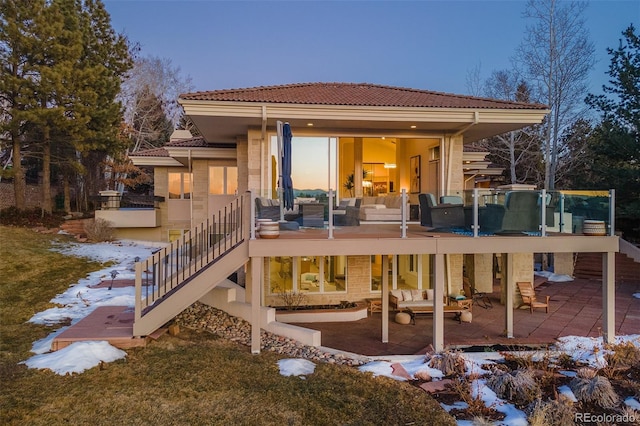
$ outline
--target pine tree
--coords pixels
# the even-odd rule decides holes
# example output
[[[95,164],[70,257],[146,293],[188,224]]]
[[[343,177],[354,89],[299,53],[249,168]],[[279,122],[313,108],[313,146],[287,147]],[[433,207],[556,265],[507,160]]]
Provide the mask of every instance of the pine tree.
[[[596,128],[589,147],[594,158],[593,165],[593,176],[596,180],[590,184],[616,189],[617,205],[617,215],[640,218],[640,36],[636,34],[634,26],[630,25],[623,33],[624,38],[617,49],[607,49],[611,59],[608,73],[611,78],[608,85],[603,86],[604,95],[589,95],[586,100],[589,106],[602,114],[602,121]]]
[[[45,6],[44,0],[0,0],[0,109],[1,113],[0,130],[8,135],[8,148],[12,150],[11,156],[15,198],[15,206],[19,209],[24,209],[26,205],[25,194],[26,186],[23,165],[23,149],[26,142],[26,134],[29,124],[26,119],[27,112],[36,106],[37,102],[33,95],[35,88],[37,73],[33,57],[39,53],[34,34],[36,30],[34,18],[43,14]]]

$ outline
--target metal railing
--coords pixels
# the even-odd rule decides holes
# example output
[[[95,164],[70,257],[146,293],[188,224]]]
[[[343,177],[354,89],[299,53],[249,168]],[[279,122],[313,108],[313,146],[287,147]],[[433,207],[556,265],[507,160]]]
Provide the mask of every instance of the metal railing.
[[[280,199],[276,199],[268,195],[261,197],[252,192],[251,240],[256,238],[256,219],[268,219],[278,222],[295,222],[301,227],[308,227],[326,230],[328,239],[333,239],[335,229],[345,226],[357,226],[361,224],[359,217],[359,209],[364,207],[357,207],[351,206],[339,207],[336,193],[332,188],[325,193],[311,197],[296,198],[293,209],[286,210],[282,208]],[[399,235],[402,239],[407,237],[408,221],[410,211],[409,196],[404,188],[397,194],[389,195],[389,197],[399,197],[398,207],[399,213],[396,218],[361,223],[384,223],[390,224],[395,223],[400,224],[400,231]],[[321,208],[322,212],[318,213],[316,208],[307,218],[305,204],[312,204]],[[342,215],[340,222],[336,221],[336,212]],[[262,190],[259,194],[270,194],[270,191]],[[355,197],[347,197],[347,199],[355,201]]]
[[[158,302],[186,283],[203,270],[206,266],[211,264],[243,242],[248,238],[248,218],[250,197],[249,193],[239,196],[215,214],[168,245],[160,249],[147,259],[136,263],[136,318],[140,318],[146,310],[150,309]]]
[[[607,235],[611,236],[615,235],[615,190],[587,191],[570,190],[536,191],[474,189],[458,194],[465,210],[465,227],[471,230],[474,237],[481,236],[483,232],[501,232],[518,231],[544,237],[550,232],[581,234],[583,226],[587,221],[600,222],[605,226]],[[512,208],[508,199],[514,194],[519,195],[530,195],[538,201],[524,205],[528,208]]]
[[[101,195],[91,196],[89,199],[95,203],[95,208],[100,210],[123,209],[159,209],[159,203],[165,201],[165,197],[151,195],[135,194],[124,193],[126,194],[110,195]]]

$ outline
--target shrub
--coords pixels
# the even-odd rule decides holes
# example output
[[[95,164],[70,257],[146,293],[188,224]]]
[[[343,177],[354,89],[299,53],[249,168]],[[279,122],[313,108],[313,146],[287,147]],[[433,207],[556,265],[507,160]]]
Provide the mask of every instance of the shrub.
[[[103,219],[99,218],[85,224],[84,228],[87,235],[87,240],[94,242],[99,242],[112,241],[114,238],[114,230],[110,222]]]
[[[300,293],[292,291],[283,290],[277,286],[276,291],[278,297],[283,303],[287,310],[293,310],[297,309],[301,305],[303,305],[306,300],[306,296],[304,293]]]
[[[561,396],[560,400],[543,401],[539,400],[530,405],[528,410],[529,414],[528,419],[530,426],[539,426],[556,425],[571,426],[575,425],[575,416],[573,404],[567,401],[563,401]]]
[[[495,411],[492,407],[487,407],[481,398],[479,393],[474,398],[471,388],[472,384],[469,378],[463,376],[459,376],[453,380],[450,386],[451,390],[455,392],[462,401],[466,403],[468,407],[466,411],[467,414],[473,417],[475,425],[476,420],[490,418]]]
[[[597,376],[590,378],[586,377],[579,371],[577,376],[570,382],[569,386],[578,400],[587,404],[592,404],[602,408],[613,408],[617,406],[619,402],[619,398],[612,386],[610,380],[602,376]]]
[[[541,397],[541,391],[540,387],[533,377],[532,371],[528,370],[516,370],[516,371],[501,373],[493,375],[486,380],[487,386],[495,392],[499,397],[513,402],[518,405],[522,406],[530,403]]]
[[[640,348],[636,347],[633,342],[628,341],[623,343],[609,345],[605,348],[613,352],[605,355],[608,365],[614,368],[623,368],[640,367]]]
[[[63,215],[60,213],[49,214],[44,212],[39,208],[20,210],[13,206],[0,210],[0,224],[9,226],[28,227],[42,226],[48,228],[54,228],[59,227],[64,220]]]
[[[445,376],[458,375],[463,375],[466,371],[466,364],[464,358],[458,353],[446,351],[434,356],[429,362],[429,367],[441,370]]]

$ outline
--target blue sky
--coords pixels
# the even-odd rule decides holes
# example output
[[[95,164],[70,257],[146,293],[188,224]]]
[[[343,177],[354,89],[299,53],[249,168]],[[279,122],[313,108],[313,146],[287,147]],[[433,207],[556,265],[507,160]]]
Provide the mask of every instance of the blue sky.
[[[183,74],[191,77],[196,90],[211,90],[304,82],[363,82],[464,94],[468,93],[466,79],[471,69],[479,66],[484,80],[494,70],[510,68],[510,60],[522,38],[527,21],[522,17],[525,0],[476,1],[263,1],[105,0],[106,8],[111,15],[113,27],[141,45],[142,54],[170,58]],[[607,80],[609,58],[605,48],[617,46],[623,30],[631,23],[640,28],[640,0],[601,0],[590,2],[585,18],[596,48],[597,65],[591,73],[590,90],[596,94]]]

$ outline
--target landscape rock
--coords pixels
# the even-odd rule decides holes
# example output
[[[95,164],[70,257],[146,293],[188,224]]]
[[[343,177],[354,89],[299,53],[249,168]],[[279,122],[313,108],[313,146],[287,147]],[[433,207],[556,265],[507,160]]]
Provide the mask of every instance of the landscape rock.
[[[251,346],[251,324],[239,318],[231,316],[223,311],[201,303],[195,303],[175,318],[175,324],[191,329],[208,331],[221,337],[247,346]],[[362,358],[353,358],[343,354],[326,352],[316,347],[304,345],[297,341],[292,339],[261,330],[261,349],[274,352],[291,357],[305,358],[312,361],[351,366],[358,366],[364,364],[370,360]]]

